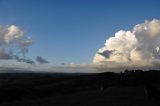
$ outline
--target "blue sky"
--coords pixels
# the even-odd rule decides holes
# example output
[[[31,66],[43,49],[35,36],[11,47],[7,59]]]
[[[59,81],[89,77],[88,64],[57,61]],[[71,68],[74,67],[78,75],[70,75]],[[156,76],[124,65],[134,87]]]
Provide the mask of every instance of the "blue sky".
[[[63,63],[61,62],[68,63],[90,63],[98,49],[104,45],[105,40],[111,36],[113,36],[115,32],[122,29],[126,30],[130,30],[133,26],[139,23],[143,23],[145,19],[150,20],[154,18],[160,19],[160,0],[0,0],[0,25],[9,25],[14,24],[20,27],[25,30],[27,36],[33,36],[34,43],[31,47],[28,56],[33,58],[38,55],[42,56],[56,64]]]

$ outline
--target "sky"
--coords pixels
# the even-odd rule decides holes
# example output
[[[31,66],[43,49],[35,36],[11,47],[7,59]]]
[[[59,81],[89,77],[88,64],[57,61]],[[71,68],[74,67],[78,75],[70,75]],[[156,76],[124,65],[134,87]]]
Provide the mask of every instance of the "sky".
[[[24,30],[26,36],[32,37],[33,41],[33,45],[30,46],[29,51],[30,52],[26,55],[30,58],[34,58],[37,56],[42,56],[49,61],[55,64],[68,63],[66,64],[72,63],[81,64],[85,63],[87,64],[91,63],[94,57],[97,52],[104,44],[107,39],[115,34],[118,30],[131,30],[136,24],[143,23],[145,20],[160,19],[160,0],[0,0],[0,25],[6,26],[13,25],[19,26],[20,28]]]

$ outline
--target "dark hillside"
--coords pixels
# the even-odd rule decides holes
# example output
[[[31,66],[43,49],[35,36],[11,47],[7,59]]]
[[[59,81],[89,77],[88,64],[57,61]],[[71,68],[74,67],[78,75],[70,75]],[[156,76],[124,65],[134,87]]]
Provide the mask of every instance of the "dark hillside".
[[[1,95],[0,99],[1,103],[15,101],[29,100],[33,100],[43,98],[54,97],[68,95],[85,92],[96,90],[102,91],[106,89],[112,88],[127,87],[136,87],[134,88],[141,86],[142,90],[144,86],[144,84],[149,83],[155,86],[159,89],[160,83],[160,71],[153,70],[147,71],[135,70],[137,71],[132,70],[134,71],[126,71],[123,73],[115,73],[109,72],[94,74],[64,74],[38,73],[6,73],[0,74],[0,95]]]

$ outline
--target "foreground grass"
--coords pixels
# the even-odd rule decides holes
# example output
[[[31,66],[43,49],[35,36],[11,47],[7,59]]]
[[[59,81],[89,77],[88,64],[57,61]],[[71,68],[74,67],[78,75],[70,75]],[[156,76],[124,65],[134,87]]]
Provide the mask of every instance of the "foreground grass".
[[[60,96],[54,96],[46,98],[37,99],[33,100],[29,100],[15,101],[8,103],[4,103],[0,104],[0,106],[160,106],[160,102],[156,101],[148,101],[144,93],[143,88],[144,87],[111,87],[113,88],[109,88],[102,90],[104,91],[98,90],[90,91],[86,91],[72,94],[68,94]]]

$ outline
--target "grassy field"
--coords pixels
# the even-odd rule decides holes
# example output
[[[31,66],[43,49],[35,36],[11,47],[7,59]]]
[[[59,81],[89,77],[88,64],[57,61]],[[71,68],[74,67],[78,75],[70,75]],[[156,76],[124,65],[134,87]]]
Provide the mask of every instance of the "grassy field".
[[[17,101],[13,101],[8,103],[1,103],[0,106],[160,106],[160,102],[152,100],[153,101],[148,101],[146,96],[143,90],[143,87],[139,86],[137,87],[113,87],[107,88],[103,90],[97,90],[80,92],[71,94],[67,94],[59,96],[53,96],[45,98],[28,100]]]

